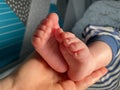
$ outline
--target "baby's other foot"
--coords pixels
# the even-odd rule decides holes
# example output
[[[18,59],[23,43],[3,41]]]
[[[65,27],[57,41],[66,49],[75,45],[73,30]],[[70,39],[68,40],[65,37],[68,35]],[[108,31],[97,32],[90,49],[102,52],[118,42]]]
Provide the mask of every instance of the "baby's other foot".
[[[47,18],[44,19],[40,25],[39,25],[37,30],[36,30],[32,40],[32,43],[35,49],[45,60],[53,69],[59,72],[65,72],[67,69],[67,65],[61,53],[60,52],[58,45],[58,41],[54,38],[54,29],[58,29],[59,27],[58,22],[58,18],[56,14],[54,13],[53,13],[49,15],[48,14]]]
[[[67,63],[69,68],[68,70],[68,74],[69,78],[75,81],[78,81],[82,79],[93,72],[95,67],[92,56],[87,46],[79,39],[73,34],[69,32],[64,32],[61,30],[57,30],[55,35],[60,44],[60,48],[61,52],[65,59]]]

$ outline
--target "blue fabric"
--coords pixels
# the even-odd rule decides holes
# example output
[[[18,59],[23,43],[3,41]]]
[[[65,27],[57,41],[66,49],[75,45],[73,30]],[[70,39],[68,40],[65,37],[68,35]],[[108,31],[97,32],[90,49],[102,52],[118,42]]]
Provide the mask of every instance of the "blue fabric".
[[[19,58],[19,56],[22,44],[23,38],[24,38],[25,26],[21,20],[19,18],[13,11],[5,1],[6,0],[0,0],[0,68],[3,67],[4,67],[8,64],[15,61]]]
[[[82,18],[78,20],[76,24],[75,25],[75,26],[72,30],[73,33],[80,38],[81,33],[87,25],[91,24],[92,25],[108,26],[113,26],[119,28],[120,28],[120,1],[114,0],[98,0],[91,5],[90,6],[85,12]]]

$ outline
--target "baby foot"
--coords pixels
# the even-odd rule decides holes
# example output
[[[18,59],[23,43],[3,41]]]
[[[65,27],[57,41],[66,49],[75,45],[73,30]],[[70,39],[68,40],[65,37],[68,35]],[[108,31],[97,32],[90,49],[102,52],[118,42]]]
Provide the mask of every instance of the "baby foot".
[[[38,27],[38,28],[35,33],[32,40],[32,43],[35,49],[45,60],[53,69],[59,72],[65,72],[67,69],[67,65],[62,55],[59,50],[58,43],[58,42],[54,37],[54,33],[53,35],[54,30],[59,28],[58,22],[58,18],[56,14],[55,13],[51,13],[53,14],[48,15],[41,23]]]
[[[69,78],[75,81],[78,81],[82,79],[88,75],[89,75],[94,71],[95,65],[94,65],[92,56],[87,46],[79,39],[73,34],[68,32],[64,32],[61,30],[56,30],[55,34],[56,38],[60,44],[60,48],[61,52],[65,59],[67,63],[69,68],[68,70],[68,74]]]

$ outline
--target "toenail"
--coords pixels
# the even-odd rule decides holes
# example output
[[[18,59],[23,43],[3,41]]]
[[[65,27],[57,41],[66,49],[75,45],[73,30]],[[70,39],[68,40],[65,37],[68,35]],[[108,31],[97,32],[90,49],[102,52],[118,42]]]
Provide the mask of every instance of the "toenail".
[[[70,39],[66,39],[65,42],[68,43],[70,42]]]
[[[71,44],[70,47],[71,50],[73,50],[77,47],[76,46],[75,44]]]

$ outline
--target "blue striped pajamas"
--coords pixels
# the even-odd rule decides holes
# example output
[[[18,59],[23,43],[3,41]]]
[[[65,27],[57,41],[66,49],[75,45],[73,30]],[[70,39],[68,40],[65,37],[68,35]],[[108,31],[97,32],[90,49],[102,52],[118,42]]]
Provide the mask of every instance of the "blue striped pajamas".
[[[96,90],[119,90],[118,87],[120,87],[120,82],[119,84],[120,78],[120,32],[118,28],[111,27],[107,26],[102,26],[88,25],[83,32],[82,37],[83,35],[83,41],[86,43],[90,43],[98,40],[101,41],[105,42],[106,43],[110,46],[112,50],[113,56],[111,63],[107,66],[108,70],[108,73],[97,82],[97,83],[90,87],[92,90],[92,88]]]

